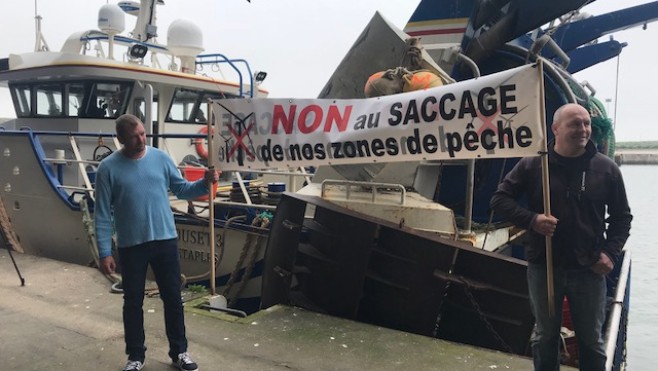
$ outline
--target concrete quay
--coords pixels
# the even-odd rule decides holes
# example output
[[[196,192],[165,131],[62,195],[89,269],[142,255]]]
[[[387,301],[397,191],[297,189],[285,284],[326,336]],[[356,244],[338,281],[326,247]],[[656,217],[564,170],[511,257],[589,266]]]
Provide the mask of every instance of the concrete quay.
[[[192,306],[193,300],[186,303],[186,321],[190,352],[202,370],[276,370],[531,370],[530,359],[336,318],[286,306],[277,306],[242,319],[222,314],[212,314]],[[0,349],[0,362],[2,370],[55,370],[92,369],[96,371],[121,370],[125,362],[122,320],[122,296],[110,293],[110,282],[95,269],[17,253],[12,253],[27,284],[22,287],[6,249],[0,249]],[[167,355],[168,348],[163,323],[162,305],[159,299],[146,296],[144,307],[145,325],[148,350],[145,371],[173,370]]]

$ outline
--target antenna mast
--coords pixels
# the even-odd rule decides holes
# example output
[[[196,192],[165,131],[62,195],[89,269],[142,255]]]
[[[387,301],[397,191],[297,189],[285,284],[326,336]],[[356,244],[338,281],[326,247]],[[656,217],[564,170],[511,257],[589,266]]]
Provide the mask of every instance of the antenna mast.
[[[41,31],[41,24],[42,16],[38,15],[37,8],[37,0],[35,0],[35,6],[34,4],[35,12],[35,23],[36,31],[35,49],[34,47],[35,52],[44,51],[48,51],[50,50]]]

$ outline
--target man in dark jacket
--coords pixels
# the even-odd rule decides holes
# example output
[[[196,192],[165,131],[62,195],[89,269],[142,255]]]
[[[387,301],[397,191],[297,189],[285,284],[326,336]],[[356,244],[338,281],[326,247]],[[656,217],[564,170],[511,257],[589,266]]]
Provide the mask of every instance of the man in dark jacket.
[[[493,210],[518,226],[529,230],[529,244],[526,249],[528,264],[528,282],[531,306],[536,322],[531,341],[535,370],[552,371],[559,369],[559,355],[562,303],[564,295],[568,299],[579,347],[579,363],[581,370],[603,370],[606,362],[605,350],[601,333],[606,311],[606,276],[612,269],[628,237],[632,218],[621,173],[616,163],[597,151],[591,140],[591,119],[586,109],[576,104],[566,104],[555,112],[552,128],[555,138],[548,146],[551,208],[552,215],[544,216],[541,157],[523,158],[500,184],[491,201]],[[552,236],[555,306],[554,316],[549,316],[546,277],[545,236]],[[528,207],[522,207],[518,201],[525,195]]]

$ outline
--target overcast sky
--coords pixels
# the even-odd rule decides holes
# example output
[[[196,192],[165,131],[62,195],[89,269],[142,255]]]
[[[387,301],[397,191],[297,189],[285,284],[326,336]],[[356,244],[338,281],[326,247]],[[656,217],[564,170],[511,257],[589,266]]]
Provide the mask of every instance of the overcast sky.
[[[166,42],[166,28],[174,19],[185,18],[193,21],[203,28],[205,53],[222,53],[231,58],[243,58],[250,62],[251,69],[269,72],[264,85],[270,92],[270,97],[315,98],[339,62],[377,9],[392,23],[403,29],[418,2],[407,0],[251,0],[251,4],[245,0],[165,0],[166,5],[158,8],[159,42]],[[658,106],[658,94],[653,92],[658,85],[658,73],[655,66],[658,23],[649,25],[647,31],[640,28],[618,32],[614,35],[615,39],[629,44],[622,53],[620,60],[618,95],[615,94],[617,59],[608,61],[575,75],[579,81],[587,80],[594,86],[601,101],[611,99],[610,105],[611,116],[615,116],[616,105],[617,137],[620,141],[658,140],[658,120],[653,112]],[[58,50],[66,38],[73,32],[97,28],[97,12],[106,0],[39,0],[38,12],[43,18],[42,29],[51,50]],[[0,17],[3,31],[0,35],[0,58],[9,54],[32,51],[34,46],[34,1],[5,2]],[[649,2],[645,0],[599,0],[583,9],[594,15]],[[0,96],[0,117],[14,116],[13,110],[7,103],[7,95],[3,92]],[[127,30],[132,30],[134,17],[126,17]]]

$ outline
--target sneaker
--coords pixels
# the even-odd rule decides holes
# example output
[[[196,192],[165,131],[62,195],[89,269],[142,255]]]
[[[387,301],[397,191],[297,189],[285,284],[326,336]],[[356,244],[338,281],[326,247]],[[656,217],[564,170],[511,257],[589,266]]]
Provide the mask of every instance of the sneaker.
[[[128,360],[124,368],[123,367],[123,371],[141,371],[144,366],[144,362],[140,361],[138,361]]]
[[[177,360],[173,360],[173,362],[174,366],[178,367],[181,371],[195,371],[199,370],[197,365],[191,358],[187,352],[186,352],[178,354]]]

